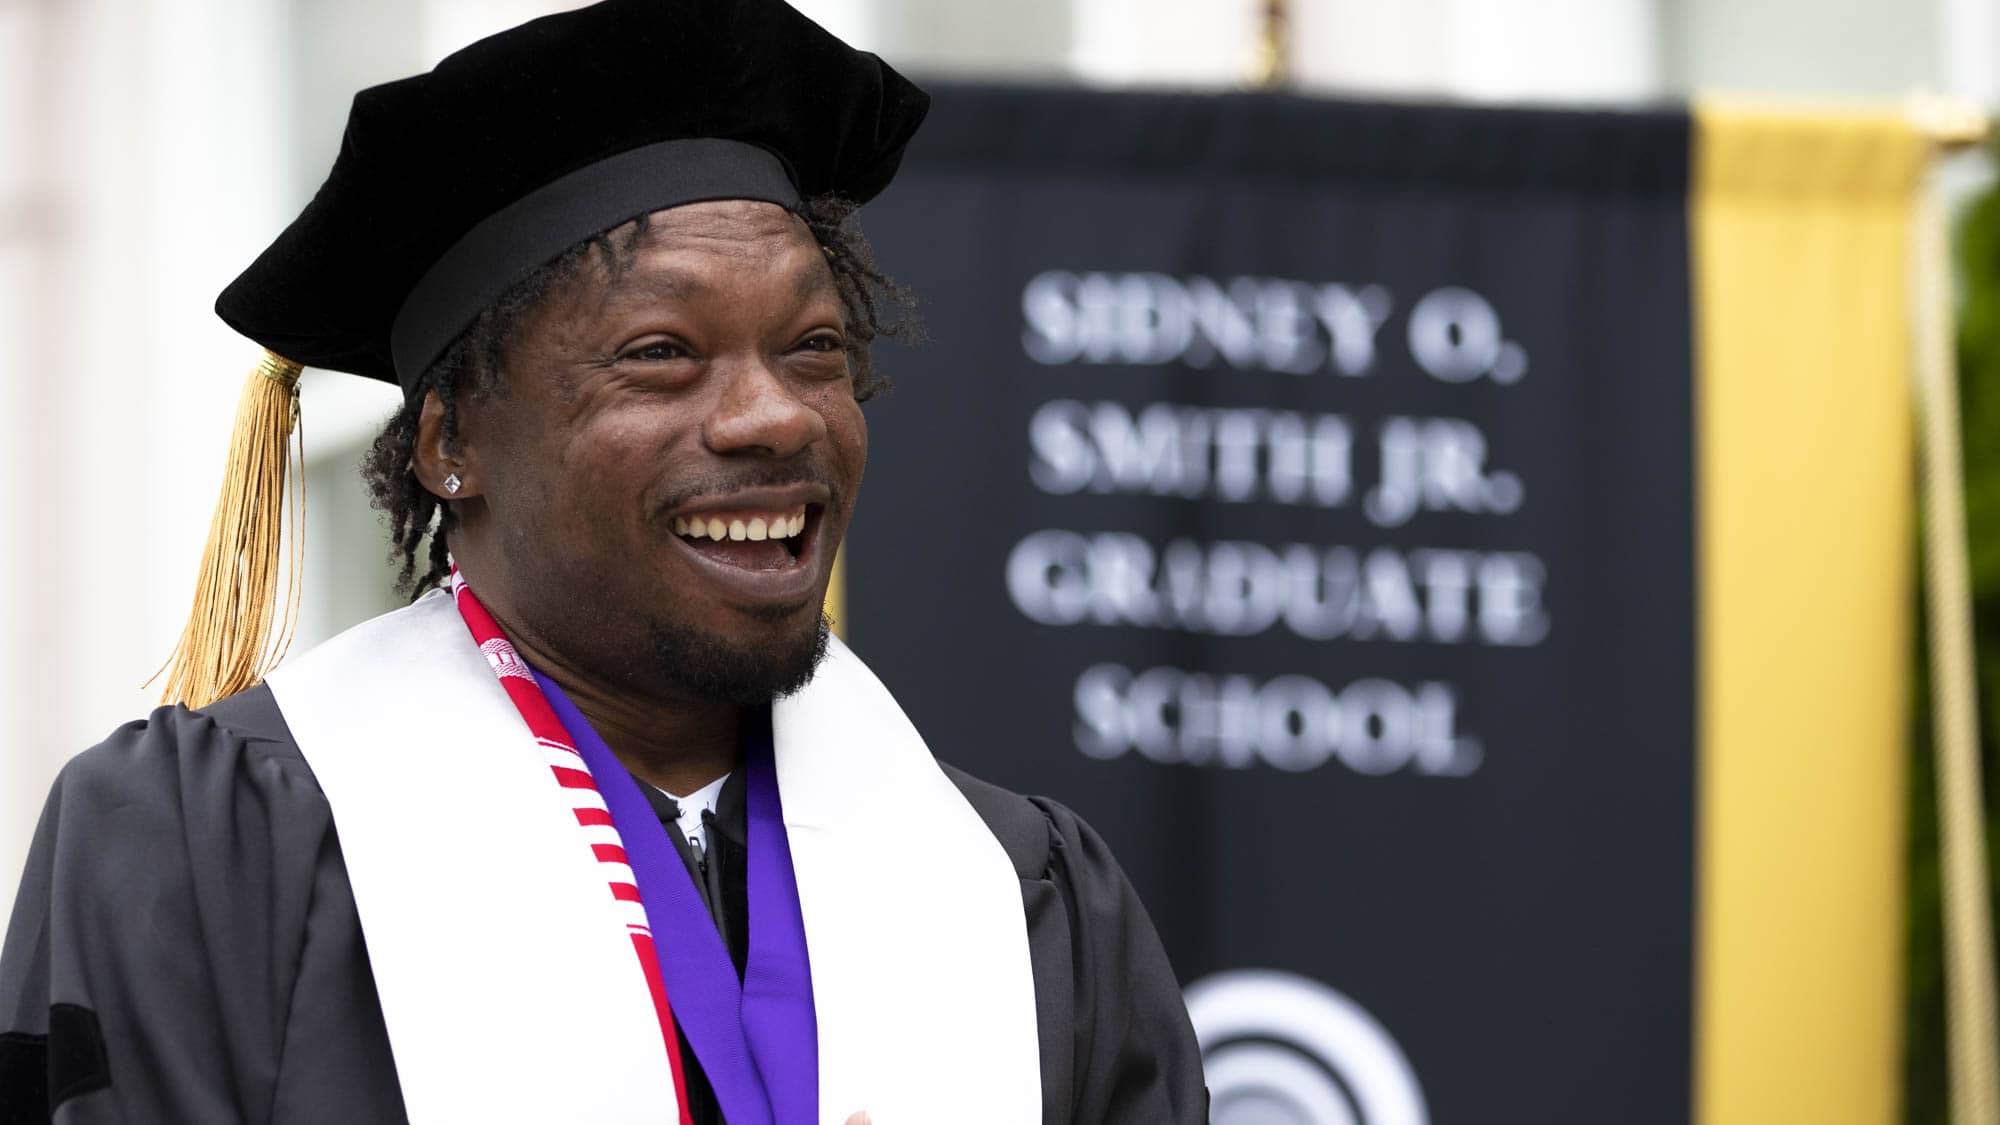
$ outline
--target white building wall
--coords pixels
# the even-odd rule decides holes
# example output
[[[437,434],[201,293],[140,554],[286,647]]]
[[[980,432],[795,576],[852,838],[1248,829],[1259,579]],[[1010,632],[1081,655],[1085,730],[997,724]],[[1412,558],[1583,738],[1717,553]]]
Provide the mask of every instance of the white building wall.
[[[1949,0],[1676,0],[1662,5],[1666,48],[1675,91],[1763,92],[1799,96],[1824,95],[1895,97],[1919,86],[1939,87],[1942,77],[1942,31]],[[1981,47],[1967,47],[1991,59],[2000,46],[1990,39]]]
[[[33,437],[42,395],[45,335],[35,329],[43,304],[39,296],[52,251],[54,183],[43,158],[47,110],[44,95],[49,80],[40,49],[48,37],[50,16],[41,0],[0,0],[0,530],[0,679],[0,707],[14,715],[15,735],[0,753],[0,906],[9,902],[27,832],[32,827],[57,754],[42,726],[44,717],[31,705],[40,687],[37,629],[42,625],[31,595],[41,581],[42,560],[54,545],[38,543],[43,505],[35,480],[45,461]]]
[[[1600,103],[1643,102],[1661,97],[1660,5],[1653,0],[1294,0],[1292,65],[1300,86],[1340,94],[1517,102]]]
[[[2000,4],[1993,0],[1941,0],[1934,32],[1939,45],[1940,75],[1939,88],[1945,92],[2000,112]]]
[[[1161,3],[1156,0],[1095,0],[1071,4],[1069,18],[1072,40],[1067,61],[1069,70],[1082,81],[1111,85],[1222,87],[1240,86],[1251,77],[1259,43],[1261,0],[1210,0],[1200,3]]]
[[[244,93],[271,89],[282,57],[273,47],[282,12],[253,0],[9,0],[0,6],[0,74],[7,75],[8,125],[0,135],[0,167],[12,170],[0,195],[14,220],[0,239],[6,330],[0,337],[0,512],[7,516],[0,605],[0,709],[10,716],[11,735],[0,763],[0,903],[9,902],[28,833],[59,762],[150,707],[152,693],[140,686],[171,650],[187,605],[234,401],[248,362],[242,343],[208,311],[214,293],[255,250],[281,212],[267,170],[286,153],[271,101]]]

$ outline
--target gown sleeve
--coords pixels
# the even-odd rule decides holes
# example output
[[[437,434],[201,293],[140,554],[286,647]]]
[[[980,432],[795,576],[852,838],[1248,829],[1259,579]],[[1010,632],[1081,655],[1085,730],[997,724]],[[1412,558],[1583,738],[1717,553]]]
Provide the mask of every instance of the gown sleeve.
[[[1076,814],[1053,800],[1021,797],[946,766],[945,770],[1001,842],[1020,876],[1034,974],[1041,1053],[1045,1124],[1054,1125],[1196,1125],[1208,1121],[1208,1102],[1200,1054],[1174,971],[1149,916],[1104,841]]]
[[[73,759],[58,776],[38,825],[0,959],[0,1123],[402,1121],[397,1085],[328,805],[263,688],[199,712],[164,707]]]

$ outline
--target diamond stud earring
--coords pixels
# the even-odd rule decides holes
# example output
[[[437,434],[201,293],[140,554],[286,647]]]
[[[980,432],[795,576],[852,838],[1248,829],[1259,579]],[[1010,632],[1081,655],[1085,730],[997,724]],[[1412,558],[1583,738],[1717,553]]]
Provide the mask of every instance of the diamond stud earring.
[[[443,482],[443,486],[447,493],[455,495],[462,488],[462,482],[460,477],[456,473],[452,473],[445,478]]]

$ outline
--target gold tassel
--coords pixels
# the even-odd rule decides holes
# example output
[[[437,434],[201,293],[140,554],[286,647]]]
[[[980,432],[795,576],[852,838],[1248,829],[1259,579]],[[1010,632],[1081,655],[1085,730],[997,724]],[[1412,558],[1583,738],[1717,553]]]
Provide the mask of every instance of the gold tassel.
[[[205,547],[189,619],[175,651],[161,671],[168,676],[162,701],[198,708],[257,684],[283,657],[297,623],[302,558],[303,488],[303,436],[299,421],[298,383],[303,366],[266,350],[248,381],[238,406],[222,488]],[[292,479],[293,508],[288,549],[283,551],[288,472]],[[278,589],[281,554],[289,559],[287,586],[280,604]],[[295,451],[299,462],[295,472],[291,463]]]

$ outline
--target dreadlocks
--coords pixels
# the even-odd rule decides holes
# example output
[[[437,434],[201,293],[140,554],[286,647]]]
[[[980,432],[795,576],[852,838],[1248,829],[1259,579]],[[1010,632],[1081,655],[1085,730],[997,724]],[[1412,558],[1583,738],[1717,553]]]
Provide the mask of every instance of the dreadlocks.
[[[443,583],[449,574],[447,535],[458,522],[454,505],[425,489],[413,469],[419,421],[427,394],[436,393],[442,407],[442,435],[447,448],[457,448],[459,396],[475,398],[505,393],[504,357],[512,336],[525,314],[545,296],[573,280],[594,252],[615,271],[629,263],[648,226],[644,215],[614,244],[613,232],[590,237],[522,279],[485,310],[422,375],[362,460],[362,471],[373,505],[387,515],[391,541],[390,559],[399,563],[397,590],[414,596]],[[909,339],[919,334],[912,295],[880,273],[868,244],[853,221],[856,205],[835,197],[819,197],[805,203],[798,212],[827,257],[848,322],[847,347],[856,400],[867,401],[890,385],[873,367],[870,344],[880,336]],[[420,557],[426,569],[418,575]]]

